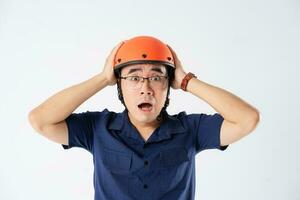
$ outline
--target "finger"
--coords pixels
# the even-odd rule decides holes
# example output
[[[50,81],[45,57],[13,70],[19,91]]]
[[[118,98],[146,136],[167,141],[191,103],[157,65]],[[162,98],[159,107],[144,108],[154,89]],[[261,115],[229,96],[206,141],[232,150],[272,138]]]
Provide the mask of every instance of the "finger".
[[[173,49],[167,44],[167,45],[171,51],[172,54],[174,59],[175,65],[176,68],[180,68],[181,64],[180,60],[178,59],[177,55]]]
[[[124,42],[125,41],[123,41],[119,42],[112,50],[111,53],[115,53]]]
[[[112,62],[114,61],[116,53],[121,45],[125,42],[123,41],[120,42],[112,49],[108,58],[109,61]]]
[[[177,59],[177,55],[173,49],[171,47],[171,45],[170,47],[167,43],[167,45],[171,51],[172,54],[175,59]]]

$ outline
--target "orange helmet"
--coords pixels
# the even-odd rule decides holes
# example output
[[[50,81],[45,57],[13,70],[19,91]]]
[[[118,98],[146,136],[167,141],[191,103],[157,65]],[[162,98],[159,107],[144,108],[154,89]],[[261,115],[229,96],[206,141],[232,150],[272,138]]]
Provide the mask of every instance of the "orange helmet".
[[[153,63],[157,63],[161,64],[175,68],[174,59],[171,51],[168,46],[158,39],[150,36],[138,36],[131,39],[127,40],[120,46],[115,55],[114,62],[114,70],[119,69],[122,67],[132,64]]]

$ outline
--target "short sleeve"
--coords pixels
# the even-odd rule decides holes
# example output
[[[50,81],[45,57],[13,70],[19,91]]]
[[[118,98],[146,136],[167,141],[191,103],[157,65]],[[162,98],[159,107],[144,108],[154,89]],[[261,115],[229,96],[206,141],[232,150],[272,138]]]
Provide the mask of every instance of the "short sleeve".
[[[195,129],[196,135],[196,153],[206,149],[218,149],[222,151],[224,151],[230,145],[222,146],[221,145],[221,140],[220,136],[222,123],[225,119],[219,113],[209,114],[202,113],[200,114],[192,114],[193,120],[196,127]]]
[[[98,116],[96,115],[100,112],[95,112],[85,111],[87,112],[77,113],[73,113],[66,118],[65,120],[67,125],[68,131],[68,145],[61,144],[64,149],[69,149],[73,147],[77,147],[86,149],[90,152],[92,152],[93,148],[94,132],[94,126],[95,118]]]

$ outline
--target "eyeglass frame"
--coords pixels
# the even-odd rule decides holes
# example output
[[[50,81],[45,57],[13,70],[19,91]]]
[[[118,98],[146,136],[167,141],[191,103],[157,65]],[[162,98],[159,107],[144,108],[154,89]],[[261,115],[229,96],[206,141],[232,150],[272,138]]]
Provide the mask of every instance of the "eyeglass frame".
[[[138,77],[139,79],[138,85],[141,81],[141,79],[143,83],[145,79],[147,79],[151,85],[151,83],[150,78],[159,77],[161,78],[162,77],[167,79],[165,80],[169,79],[169,76],[163,76],[157,75],[146,77],[145,77],[135,75],[129,76],[124,77],[120,76],[119,79],[123,79],[127,80],[127,78],[134,77]],[[134,88],[136,89],[140,88],[142,85],[141,83],[140,87]]]

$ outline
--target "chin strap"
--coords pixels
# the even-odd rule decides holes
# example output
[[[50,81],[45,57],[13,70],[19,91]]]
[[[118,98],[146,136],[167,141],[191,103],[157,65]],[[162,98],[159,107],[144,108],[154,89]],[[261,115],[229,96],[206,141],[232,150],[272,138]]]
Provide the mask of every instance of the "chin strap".
[[[166,113],[167,115],[166,110],[167,106],[168,108],[169,102],[169,96],[170,88],[169,86],[167,93],[167,95],[164,106],[161,110],[159,115],[158,115],[156,119],[157,121],[161,121],[166,118]]]

